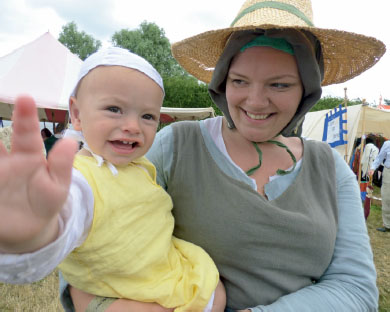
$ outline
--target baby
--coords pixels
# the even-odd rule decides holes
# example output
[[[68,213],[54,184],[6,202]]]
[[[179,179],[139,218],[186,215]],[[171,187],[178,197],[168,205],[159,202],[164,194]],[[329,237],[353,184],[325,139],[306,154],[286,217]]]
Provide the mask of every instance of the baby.
[[[65,139],[55,145],[46,162],[36,138],[41,138],[32,98],[22,97],[17,100],[14,115],[13,149],[9,155],[0,145],[0,182],[5,188],[0,194],[0,252],[6,254],[24,254],[42,249],[54,241],[63,240],[65,244],[47,261],[53,268],[58,265],[66,280],[73,286],[88,293],[103,297],[132,299],[136,301],[155,302],[167,308],[173,308],[177,311],[224,311],[225,294],[215,265],[206,252],[198,246],[173,237],[174,218],[171,213],[172,207],[171,197],[156,183],[156,169],[144,156],[152,144],[156,133],[164,92],[162,80],[157,71],[144,59],[126,50],[119,48],[108,48],[99,51],[87,58],[82,66],[77,84],[69,100],[69,108],[74,131],[65,133],[65,137],[75,137],[83,142],[83,147],[74,158],[72,173],[71,167],[76,145],[72,141]],[[72,221],[64,230],[60,219],[64,216],[65,206],[68,211],[83,210],[84,219]],[[6,278],[0,262],[0,278],[5,282],[15,282],[12,277]],[[22,274],[29,268],[18,268],[18,275]]]

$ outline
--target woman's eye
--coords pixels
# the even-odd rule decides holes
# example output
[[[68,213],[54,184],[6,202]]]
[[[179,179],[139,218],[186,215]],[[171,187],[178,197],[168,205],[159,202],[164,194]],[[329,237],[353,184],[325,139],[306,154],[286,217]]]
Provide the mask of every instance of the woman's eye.
[[[149,120],[155,120],[155,119],[154,115],[150,114],[145,114],[141,117],[144,119]]]
[[[114,113],[120,113],[121,111],[122,110],[118,107],[112,106],[113,107],[108,107],[107,110]]]
[[[240,79],[232,79],[232,83],[236,85],[244,85],[245,83],[245,81]]]
[[[272,83],[271,86],[278,89],[285,89],[291,86],[289,85],[291,84],[285,83]]]

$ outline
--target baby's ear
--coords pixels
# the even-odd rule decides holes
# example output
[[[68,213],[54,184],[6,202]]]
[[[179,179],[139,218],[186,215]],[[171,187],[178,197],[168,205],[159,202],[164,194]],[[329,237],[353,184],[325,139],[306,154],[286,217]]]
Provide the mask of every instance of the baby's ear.
[[[75,97],[71,96],[69,100],[69,110],[72,124],[74,129],[78,131],[81,131],[81,122],[79,116],[79,111],[77,103],[77,99]]]

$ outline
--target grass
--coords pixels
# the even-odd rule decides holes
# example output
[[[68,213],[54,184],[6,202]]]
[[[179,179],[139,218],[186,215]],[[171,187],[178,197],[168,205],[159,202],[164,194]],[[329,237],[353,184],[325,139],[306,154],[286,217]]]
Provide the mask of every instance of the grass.
[[[379,206],[371,206],[371,211],[368,220],[367,225],[368,231],[370,238],[374,256],[374,260],[376,268],[377,274],[377,285],[380,293],[379,300],[379,312],[390,312],[390,248],[389,250],[390,242],[390,233],[383,233],[376,230],[376,228],[382,226],[382,221],[381,210]]]
[[[24,285],[10,285],[0,284],[0,312],[47,312],[64,311],[59,301],[58,288],[58,279],[57,272],[54,272],[44,279],[38,282]]]
[[[63,311],[58,299],[58,281],[57,272],[53,273],[41,281],[28,285],[10,285],[0,284],[0,312],[34,312],[41,311],[50,312]],[[372,246],[377,273],[377,285],[380,293],[379,302],[379,312],[390,312],[390,233],[383,233],[376,230],[376,228],[382,225],[381,208],[378,206],[371,206],[371,211],[367,221],[367,226]],[[373,192],[378,194],[378,188]]]

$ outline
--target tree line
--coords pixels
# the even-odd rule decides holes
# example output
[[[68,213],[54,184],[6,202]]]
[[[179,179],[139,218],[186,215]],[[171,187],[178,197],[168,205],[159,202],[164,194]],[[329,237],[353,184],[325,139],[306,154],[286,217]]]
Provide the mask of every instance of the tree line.
[[[163,77],[166,94],[164,101],[163,106],[168,107],[192,108],[207,107],[213,107],[217,115],[221,115],[220,111],[212,101],[208,93],[207,85],[189,74],[181,67],[173,57],[171,51],[171,45],[168,39],[165,35],[165,31],[154,23],[144,21],[135,29],[123,29],[114,33],[111,38],[111,44],[114,46],[125,48],[143,57],[151,63]],[[70,22],[63,26],[60,34],[58,40],[64,45],[73,53],[77,55],[83,60],[98,50],[102,45],[101,41],[88,34],[83,31],[79,31],[75,22]],[[315,111],[333,108],[344,102],[343,98],[326,96],[320,99],[316,105],[310,111]],[[347,106],[361,104],[362,100],[356,99],[347,102]],[[389,104],[390,100],[385,99],[384,102]]]

